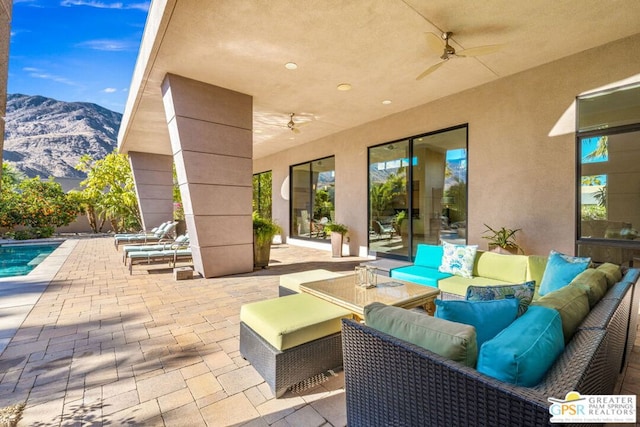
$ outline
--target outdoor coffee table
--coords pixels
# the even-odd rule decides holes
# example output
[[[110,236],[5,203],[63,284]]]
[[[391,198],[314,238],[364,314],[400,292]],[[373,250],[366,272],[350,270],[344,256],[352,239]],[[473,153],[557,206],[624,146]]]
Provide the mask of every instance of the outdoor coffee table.
[[[434,300],[439,294],[439,289],[433,287],[419,285],[409,282],[398,280],[385,276],[377,275],[377,287],[366,288],[356,285],[354,275],[347,276],[310,282],[300,285],[300,291],[308,293],[350,310],[358,320],[362,320],[364,316],[364,307],[374,302],[378,302],[407,309],[419,307],[424,307],[428,314],[433,315],[435,308]]]

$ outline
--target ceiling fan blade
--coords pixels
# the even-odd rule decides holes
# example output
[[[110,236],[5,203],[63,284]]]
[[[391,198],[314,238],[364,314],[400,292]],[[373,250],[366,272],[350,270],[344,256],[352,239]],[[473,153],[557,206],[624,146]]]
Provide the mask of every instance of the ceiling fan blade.
[[[441,36],[439,36],[434,33],[428,32],[429,33],[425,33],[428,47],[433,51],[437,53],[441,53],[443,49],[445,44],[444,41]]]
[[[457,56],[464,57],[469,57],[485,55],[497,52],[504,46],[502,45],[485,45],[487,46],[482,46],[466,49],[458,53],[457,52]]]
[[[441,61],[432,66],[427,69],[422,73],[416,77],[416,80],[420,80],[435,71],[445,63],[447,61]]]

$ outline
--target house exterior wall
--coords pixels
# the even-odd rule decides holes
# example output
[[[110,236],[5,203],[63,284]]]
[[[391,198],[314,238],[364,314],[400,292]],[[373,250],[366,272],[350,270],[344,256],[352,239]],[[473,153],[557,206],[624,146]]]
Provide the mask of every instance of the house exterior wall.
[[[575,172],[575,114],[572,110],[576,95],[625,80],[640,79],[640,57],[629,53],[640,51],[640,34],[596,48],[429,103],[271,156],[254,160],[254,172],[273,170],[273,215],[288,236],[289,224],[289,201],[281,196],[281,187],[288,175],[289,165],[335,154],[336,168],[336,221],[350,226],[350,253],[366,255],[368,228],[367,191],[367,147],[386,142],[467,123],[469,135],[468,156],[468,242],[486,249],[486,242],[482,237],[485,223],[494,227],[522,228],[517,240],[528,254],[546,254],[551,248],[567,253],[575,253]]]

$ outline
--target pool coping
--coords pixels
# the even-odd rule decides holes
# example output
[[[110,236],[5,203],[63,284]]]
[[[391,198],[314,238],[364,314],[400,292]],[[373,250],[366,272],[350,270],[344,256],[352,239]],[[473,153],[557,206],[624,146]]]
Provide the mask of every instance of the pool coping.
[[[27,275],[10,277],[0,278],[0,318],[2,318],[2,327],[0,331],[0,354],[2,354],[19,328],[40,298],[42,294],[49,284],[55,277],[59,270],[78,243],[76,239],[67,239]],[[44,239],[39,243],[48,243]]]

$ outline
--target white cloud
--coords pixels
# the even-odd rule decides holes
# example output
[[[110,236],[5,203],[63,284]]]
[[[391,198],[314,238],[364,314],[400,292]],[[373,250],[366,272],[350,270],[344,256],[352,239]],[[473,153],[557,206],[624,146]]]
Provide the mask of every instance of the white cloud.
[[[69,7],[76,6],[83,6],[106,9],[134,9],[141,10],[147,12],[150,6],[150,2],[140,2],[136,3],[126,4],[122,2],[107,2],[92,0],[61,0],[61,6]]]
[[[113,93],[117,91],[117,89],[116,88],[112,88],[108,87],[110,88],[105,88],[103,91],[103,92],[108,93]]]
[[[138,45],[130,41],[122,40],[99,39],[95,40],[91,40],[80,43],[76,46],[85,47],[90,49],[104,51],[117,51],[138,50]]]
[[[51,74],[39,69],[31,67],[26,67],[22,70],[28,72],[29,77],[40,79],[49,80],[55,82],[60,83],[71,86],[78,86],[77,83],[67,78]]]

